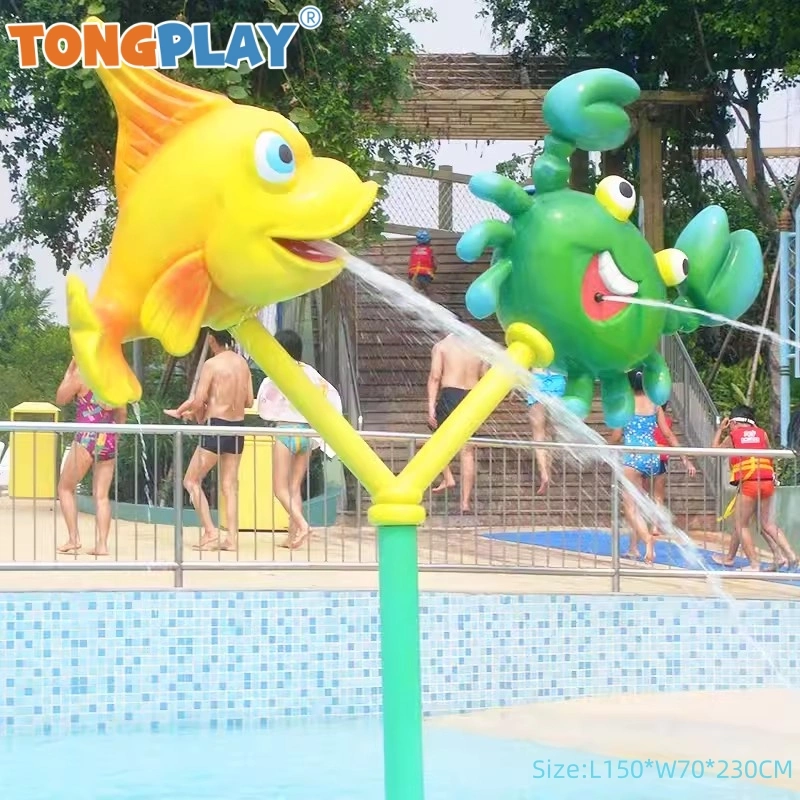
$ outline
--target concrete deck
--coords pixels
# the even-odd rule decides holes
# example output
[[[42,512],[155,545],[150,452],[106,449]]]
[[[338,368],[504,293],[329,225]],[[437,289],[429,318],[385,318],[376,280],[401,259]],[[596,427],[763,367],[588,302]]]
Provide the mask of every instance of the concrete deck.
[[[724,761],[728,761],[727,775],[734,776],[733,760],[740,760],[742,772],[746,761],[792,761],[792,773],[754,780],[769,787],[800,791],[800,764],[797,757],[800,738],[800,690],[762,689],[724,692],[686,692],[622,695],[535,704],[432,718],[426,722],[430,727],[442,727],[510,740],[524,740],[608,758],[670,761],[681,760],[715,762],[705,773],[708,778],[717,775]]]
[[[109,557],[57,554],[57,546],[66,541],[66,530],[56,502],[14,500],[4,497],[0,499],[0,568],[14,562],[42,564],[40,570],[0,570],[0,590],[167,588],[174,585],[174,574],[155,565],[175,561],[174,527],[124,521],[113,521]],[[318,530],[301,549],[293,552],[279,546],[286,539],[285,534],[242,532],[237,553],[198,552],[191,547],[199,541],[198,528],[184,528],[183,560],[188,566],[204,564],[208,569],[184,571],[183,585],[188,588],[377,589],[375,529],[335,526]],[[481,537],[486,530],[468,526],[443,529],[426,525],[419,533],[419,564],[447,567],[421,573],[421,590],[484,593],[540,593],[601,594],[611,592],[611,577],[591,575],[594,569],[610,567],[610,559],[556,549],[502,542]],[[680,578],[678,570],[656,565],[648,578],[621,577],[623,593],[707,596],[715,594],[704,579]],[[722,580],[725,590],[735,597],[799,598],[800,588],[762,580]],[[514,567],[545,569],[579,569],[585,572],[578,576],[519,574]],[[80,521],[84,550],[93,546],[94,516],[81,514]],[[114,562],[138,562],[156,567],[152,571],[112,570]],[[45,568],[45,564],[64,564],[62,569]],[[240,565],[232,569],[220,569],[233,561]],[[259,562],[259,566],[247,570],[246,563]],[[471,568],[479,572],[451,572]],[[642,567],[632,562],[622,562],[631,567]]]

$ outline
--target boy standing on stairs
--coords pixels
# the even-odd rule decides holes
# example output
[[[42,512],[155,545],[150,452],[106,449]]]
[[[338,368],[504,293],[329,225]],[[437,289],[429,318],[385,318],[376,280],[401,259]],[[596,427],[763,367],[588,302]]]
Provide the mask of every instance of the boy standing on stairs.
[[[428,425],[432,431],[441,426],[469,392],[475,386],[486,371],[487,365],[472,353],[465,344],[451,333],[432,347],[431,366],[427,385],[428,405]],[[473,446],[467,445],[460,451],[461,489],[460,509],[462,514],[471,514],[471,499],[475,481],[475,451]],[[443,481],[432,491],[438,494],[455,487],[456,483],[449,465],[443,471]],[[464,322],[458,313],[453,312],[458,320]]]
[[[408,279],[412,286],[427,296],[429,287],[434,278],[437,267],[435,258],[431,244],[431,236],[427,230],[419,230],[416,235],[416,244],[410,252],[408,266]]]

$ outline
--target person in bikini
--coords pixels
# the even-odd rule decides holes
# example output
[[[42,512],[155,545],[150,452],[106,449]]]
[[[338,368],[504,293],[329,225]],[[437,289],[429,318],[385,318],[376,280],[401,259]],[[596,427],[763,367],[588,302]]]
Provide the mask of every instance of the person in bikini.
[[[427,385],[428,407],[428,426],[433,431],[442,425],[486,372],[488,366],[471,352],[466,344],[451,333],[432,347],[431,366]],[[460,509],[462,514],[471,514],[471,499],[475,481],[475,451],[473,446],[468,444],[460,451],[461,485]],[[443,470],[443,480],[432,492],[440,493],[454,487],[456,483],[449,465]],[[454,312],[454,316],[462,322],[460,315]]]
[[[652,402],[645,392],[643,384],[643,372],[634,369],[628,376],[634,394],[635,408],[634,415],[624,427],[613,430],[608,442],[615,444],[622,443],[629,447],[655,447],[654,431],[657,427],[671,446],[678,446],[678,441],[666,422],[663,409]],[[641,539],[645,544],[644,562],[649,565],[654,564],[654,539],[648,526],[638,511],[635,497],[627,489],[623,494],[624,513],[631,533],[627,557],[636,560],[640,558],[638,544]],[[633,452],[624,454],[623,461],[624,475],[635,487],[646,492],[650,481],[659,473],[661,463],[660,454]],[[689,474],[694,474],[694,467],[686,457],[681,456]]]
[[[185,473],[183,484],[201,521],[204,533],[195,549],[236,551],[238,541],[238,474],[244,442],[244,436],[219,434],[202,436]],[[247,361],[233,350],[233,337],[226,331],[211,331],[208,335],[208,344],[212,357],[203,364],[195,393],[176,409],[164,410],[169,416],[221,428],[244,426],[245,411],[254,404],[254,395],[251,373]],[[219,464],[220,487],[226,503],[227,536],[222,542],[211,517],[208,501],[202,489],[202,482],[216,464]]]
[[[92,468],[92,491],[95,507],[96,540],[94,549],[87,551],[89,555],[108,556],[108,540],[111,522],[111,509],[109,493],[115,470],[117,451],[117,434],[82,432],[76,435],[61,470],[57,491],[62,514],[67,527],[68,541],[57,548],[60,553],[77,553],[81,548],[76,497],[77,487]],[[124,424],[127,418],[127,408],[112,409],[99,403],[83,381],[74,359],[70,363],[56,393],[56,405],[63,406],[74,401],[76,406],[75,421],[79,423],[96,424]]]
[[[309,468],[311,453],[316,448],[322,448],[327,456],[332,457],[336,454],[317,436],[277,435],[273,451],[273,493],[289,515],[289,536],[284,546],[290,549],[298,549],[307,541],[312,529],[303,515],[302,488]],[[294,407],[271,379],[265,378],[260,387],[257,397],[259,415],[262,419],[275,422],[277,430],[289,428],[312,430],[307,421]],[[302,362],[303,346],[301,337],[295,331],[283,330],[275,334],[275,339],[301,368],[309,379],[324,392],[327,400],[338,412],[342,413],[341,399],[336,389],[311,366]]]
[[[795,569],[799,559],[775,520],[775,481],[774,462],[770,458],[742,455],[729,458],[730,470],[730,484],[737,487],[737,494],[732,504],[734,519],[734,530],[726,556],[713,558],[718,563],[727,567],[733,566],[740,545],[744,551],[752,570],[760,570],[760,564],[749,527],[757,512],[762,534],[774,556],[771,572],[784,567]],[[712,444],[714,448],[744,450],[767,450],[771,447],[767,433],[757,425],[753,409],[747,406],[739,406],[733,410],[731,417],[721,421]]]

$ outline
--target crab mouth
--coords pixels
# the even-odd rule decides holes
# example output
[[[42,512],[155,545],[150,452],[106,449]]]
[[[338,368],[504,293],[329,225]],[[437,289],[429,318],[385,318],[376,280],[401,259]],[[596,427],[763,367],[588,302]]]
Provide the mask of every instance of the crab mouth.
[[[305,261],[320,264],[329,264],[336,261],[340,256],[335,253],[335,247],[332,243],[324,241],[317,241],[295,240],[277,238],[272,240],[277,245]]]
[[[640,285],[623,274],[609,251],[604,251],[593,256],[590,261],[584,277],[581,291],[583,308],[588,317],[595,321],[605,321],[614,317],[629,307],[628,303],[603,299],[608,295],[621,296],[634,296]]]

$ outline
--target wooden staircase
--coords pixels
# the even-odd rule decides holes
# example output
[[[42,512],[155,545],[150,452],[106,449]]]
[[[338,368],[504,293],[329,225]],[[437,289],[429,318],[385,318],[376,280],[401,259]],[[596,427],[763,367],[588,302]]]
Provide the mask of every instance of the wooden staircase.
[[[558,527],[572,529],[610,526],[612,473],[608,465],[587,458],[582,465],[571,454],[555,455],[551,469],[551,485],[544,496],[535,496],[537,480],[532,449],[483,447],[478,450],[477,477],[473,508],[480,524],[501,530]],[[426,386],[432,344],[442,335],[426,331],[416,321],[407,319],[363,284],[357,283],[353,303],[358,389],[364,431],[427,432]],[[430,297],[447,308],[460,312],[464,320],[497,342],[504,341],[497,320],[475,321],[465,312],[464,296],[471,281],[489,266],[487,259],[475,264],[464,264],[455,253],[456,236],[433,239],[439,270]],[[685,529],[691,516],[708,513],[715,506],[700,477],[688,481],[679,459],[671,460],[669,503],[677,524]],[[532,438],[526,403],[519,395],[507,398],[478,432],[477,436],[523,442]],[[364,259],[405,281],[407,258],[412,239],[387,239],[364,254]],[[406,442],[372,443],[377,451],[396,473],[410,459],[410,445]],[[458,489],[445,496],[428,494],[429,513],[458,515]],[[587,423],[603,436],[607,435],[597,398]],[[682,442],[680,420],[676,420],[675,430]],[[458,481],[458,460],[452,465]]]

